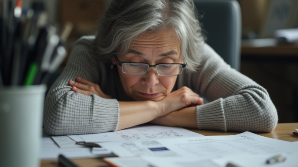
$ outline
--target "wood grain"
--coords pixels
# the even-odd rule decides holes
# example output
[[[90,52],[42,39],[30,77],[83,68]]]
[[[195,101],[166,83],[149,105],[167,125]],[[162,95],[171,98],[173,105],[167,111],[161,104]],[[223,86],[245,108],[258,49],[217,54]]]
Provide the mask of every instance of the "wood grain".
[[[294,56],[294,57],[298,56],[298,44],[283,44],[285,45],[280,45],[268,47],[258,47],[242,46],[241,49],[241,55],[244,56],[254,56],[258,55],[267,56]]]

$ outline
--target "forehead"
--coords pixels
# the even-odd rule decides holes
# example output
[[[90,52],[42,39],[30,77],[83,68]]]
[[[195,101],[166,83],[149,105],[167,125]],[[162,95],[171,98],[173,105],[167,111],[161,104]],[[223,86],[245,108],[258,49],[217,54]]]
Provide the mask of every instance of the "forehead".
[[[157,51],[158,52],[163,52],[171,50],[173,50],[179,53],[180,53],[180,42],[178,37],[177,36],[177,35],[173,29],[167,28],[154,33],[152,32],[147,31],[141,34],[135,38],[132,42],[130,46],[130,49],[143,50],[149,49],[153,49]]]

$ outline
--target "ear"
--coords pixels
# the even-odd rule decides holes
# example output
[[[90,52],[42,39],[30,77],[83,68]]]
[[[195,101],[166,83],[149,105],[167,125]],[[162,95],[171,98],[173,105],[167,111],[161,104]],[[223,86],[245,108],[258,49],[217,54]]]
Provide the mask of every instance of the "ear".
[[[113,58],[112,56],[111,61],[113,65],[117,65],[117,63],[114,57]]]

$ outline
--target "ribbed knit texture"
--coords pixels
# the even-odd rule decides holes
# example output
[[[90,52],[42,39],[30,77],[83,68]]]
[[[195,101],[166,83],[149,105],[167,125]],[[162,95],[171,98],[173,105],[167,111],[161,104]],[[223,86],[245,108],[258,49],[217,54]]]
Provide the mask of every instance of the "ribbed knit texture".
[[[44,119],[44,127],[47,132],[52,135],[86,134],[91,133],[98,133],[110,131],[114,131],[117,127],[119,120],[119,108],[118,101],[131,101],[132,99],[127,96],[122,87],[117,68],[111,69],[111,62],[104,63],[97,62],[96,55],[91,48],[91,43],[93,39],[89,37],[78,40],[71,54],[67,65],[62,73],[50,89],[46,97]],[[197,124],[199,129],[208,129],[224,131],[239,131],[268,132],[272,131],[276,126],[278,121],[277,112],[266,90],[262,87],[247,77],[227,65],[217,53],[206,44],[204,47],[204,52],[201,57],[201,63],[196,73],[190,73],[185,71],[178,77],[177,82],[173,90],[186,86],[190,88],[201,96],[207,99],[209,103],[203,105],[197,106]],[[90,96],[85,95],[71,91],[71,86],[68,85],[69,80],[75,80],[76,77],[81,77],[99,85],[104,93],[111,96],[114,99],[104,99],[94,94]]]

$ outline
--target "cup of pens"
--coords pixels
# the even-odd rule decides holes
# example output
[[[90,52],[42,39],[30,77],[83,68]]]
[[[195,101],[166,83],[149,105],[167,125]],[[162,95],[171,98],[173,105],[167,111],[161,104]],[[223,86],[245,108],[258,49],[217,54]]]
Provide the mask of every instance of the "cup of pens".
[[[47,18],[47,14],[44,9],[42,2],[33,2],[32,9],[22,10],[22,0],[4,0],[0,6],[2,10],[0,29],[0,85],[0,166],[7,167],[39,167],[39,153],[42,128],[42,119],[45,94],[47,88],[46,84],[50,77],[60,65],[66,56],[66,50],[63,44],[70,32],[69,26],[59,34],[58,29],[48,23]]]
[[[46,89],[46,85],[33,85],[35,86],[21,87],[5,87],[0,88],[0,130],[1,134],[0,141],[0,166],[6,167],[21,167],[19,166],[28,167],[39,167],[39,158],[40,142],[42,131],[42,118],[44,99]]]

